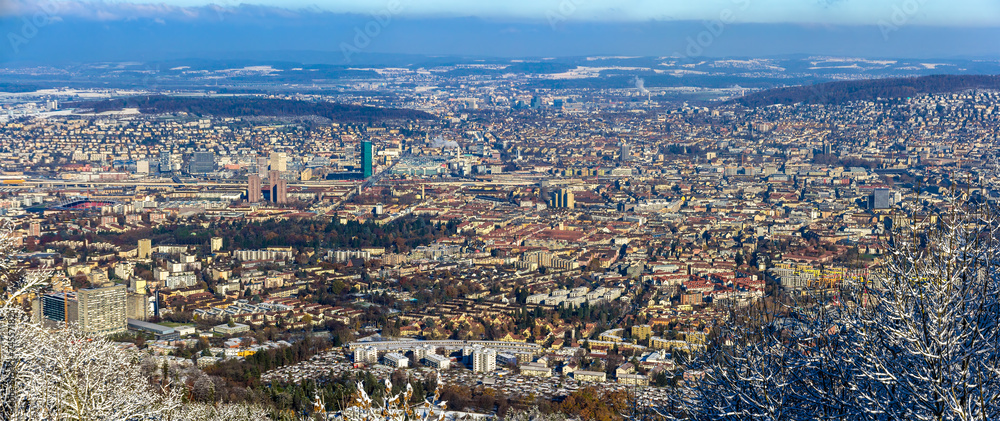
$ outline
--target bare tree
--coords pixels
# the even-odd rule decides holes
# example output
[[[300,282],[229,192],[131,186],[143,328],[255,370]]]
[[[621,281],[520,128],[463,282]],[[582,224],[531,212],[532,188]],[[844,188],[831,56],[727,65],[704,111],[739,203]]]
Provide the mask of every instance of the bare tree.
[[[0,305],[0,420],[28,421],[41,420],[113,421],[124,420],[171,420],[182,421],[221,420],[244,421],[267,419],[267,411],[255,405],[231,405],[181,404],[180,387],[152,385],[142,369],[142,354],[132,349],[124,349],[102,338],[88,337],[71,325],[59,330],[46,329],[30,320],[24,309],[25,301],[47,284],[52,275],[50,271],[19,271],[13,257],[17,250],[14,233],[9,222],[4,221],[0,227],[0,285],[3,289]],[[199,387],[211,389],[202,378]]]
[[[247,404],[222,404],[216,405],[200,403],[189,403],[167,414],[162,418],[166,421],[255,421],[268,419],[268,413],[264,408],[257,405]]]
[[[31,363],[31,378],[25,381],[31,396],[27,398],[33,411],[41,411],[48,414],[46,418],[62,420],[133,420],[156,419],[180,406],[180,397],[176,390],[155,388],[142,373],[138,362],[140,355],[136,350],[122,349],[104,339],[88,337],[72,329],[45,332],[36,336],[35,346],[43,350]]]
[[[13,257],[17,249],[15,245],[15,234],[9,220],[4,219],[0,228],[0,284],[3,288],[3,294],[0,305],[0,419],[7,420],[34,419],[30,385],[38,370],[36,365],[37,359],[44,351],[35,344],[44,337],[37,328],[29,323],[28,316],[22,307],[24,301],[34,292],[46,284],[48,276],[44,271],[25,272],[17,270]]]
[[[445,421],[445,402],[440,400],[439,385],[436,386],[432,397],[425,397],[424,402],[418,405],[411,405],[413,390],[408,382],[404,390],[397,394],[392,395],[392,385],[388,378],[384,382],[384,398],[377,402],[365,392],[363,383],[359,381],[353,403],[341,411],[337,418],[346,421],[402,421],[406,420],[423,421]]]
[[[689,366],[695,380],[681,388],[676,398],[681,409],[674,416],[698,419],[751,419],[774,420],[823,419],[914,420],[983,420],[1000,418],[1000,328],[996,322],[1000,309],[1000,228],[995,210],[991,205],[953,201],[947,211],[939,212],[934,223],[899,228],[888,237],[889,251],[870,278],[846,282],[837,300],[780,305],[765,302],[735,314],[726,324],[712,352]]]
[[[875,418],[921,420],[984,420],[1000,418],[1000,328],[997,323],[1000,307],[1000,222],[992,205],[953,201],[950,210],[939,213],[936,221],[926,230],[914,228],[900,231],[889,237],[892,248],[871,283],[854,285],[850,293],[859,305],[844,312],[843,323],[850,328],[844,338],[854,350],[857,373],[855,384],[858,400]]]
[[[851,368],[843,359],[843,343],[829,337],[838,330],[833,322],[836,313],[829,308],[819,306],[808,311],[803,307],[768,300],[740,308],[732,308],[722,330],[723,334],[708,352],[687,364],[689,369],[674,403],[673,415],[698,419],[764,420],[811,419],[851,419],[857,409],[848,398]]]

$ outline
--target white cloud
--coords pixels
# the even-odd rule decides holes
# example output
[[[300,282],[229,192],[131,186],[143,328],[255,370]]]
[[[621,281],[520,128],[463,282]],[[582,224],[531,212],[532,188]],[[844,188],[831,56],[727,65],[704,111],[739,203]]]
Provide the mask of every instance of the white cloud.
[[[1000,26],[1000,2],[993,0],[954,0],[946,1],[914,0],[587,0],[267,0],[246,0],[254,6],[264,6],[277,15],[288,17],[324,12],[370,14],[386,9],[392,1],[402,4],[402,15],[413,17],[438,16],[471,16],[522,21],[545,21],[554,14],[564,21],[716,20],[725,14],[736,22],[755,23],[856,24],[876,25],[879,21],[890,19],[901,10],[906,15],[907,23],[952,26]],[[23,15],[36,12],[43,7],[59,11],[48,15],[74,16],[99,20],[146,18],[180,18],[184,19],[217,18],[223,14],[237,14],[249,7],[236,0],[134,0],[119,1],[84,0],[7,0],[1,15]]]

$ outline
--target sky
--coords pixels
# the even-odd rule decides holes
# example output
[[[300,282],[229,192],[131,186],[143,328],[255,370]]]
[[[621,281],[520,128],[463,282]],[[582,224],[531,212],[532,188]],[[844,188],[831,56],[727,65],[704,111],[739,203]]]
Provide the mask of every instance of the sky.
[[[205,14],[207,9],[233,9],[243,5],[267,6],[300,14],[321,12],[364,14],[378,13],[391,9],[400,17],[475,17],[498,20],[529,21],[547,21],[555,19],[580,22],[615,22],[701,20],[719,19],[727,10],[732,12],[732,21],[738,23],[791,23],[845,25],[868,25],[905,18],[907,24],[966,27],[1000,25],[1000,1],[994,0],[665,0],[257,0],[253,1],[219,0],[0,0],[0,13],[21,13],[45,6],[53,10],[100,20],[125,20],[139,17],[192,18]]]
[[[341,62],[351,61],[344,50],[383,54],[470,55],[501,57],[607,55],[675,55],[694,50],[706,56],[742,56],[808,54],[846,55],[872,57],[1000,57],[1000,0],[349,0],[101,0],[0,0],[0,63],[20,61],[144,60],[190,57],[262,57],[264,52],[316,51],[337,53]]]

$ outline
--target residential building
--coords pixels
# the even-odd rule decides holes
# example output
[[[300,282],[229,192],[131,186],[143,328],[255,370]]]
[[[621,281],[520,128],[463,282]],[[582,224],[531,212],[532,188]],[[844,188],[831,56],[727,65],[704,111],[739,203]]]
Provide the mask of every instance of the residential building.
[[[354,361],[357,363],[367,363],[372,364],[378,362],[377,348],[370,346],[355,348],[354,355]]]
[[[476,347],[472,355],[472,372],[482,372],[486,373],[495,371],[497,364],[497,353],[494,349],[480,347]]]
[[[105,335],[124,332],[127,328],[126,322],[127,298],[126,285],[115,285],[109,287],[82,289],[77,292],[78,308],[78,323],[81,331],[88,334]]]

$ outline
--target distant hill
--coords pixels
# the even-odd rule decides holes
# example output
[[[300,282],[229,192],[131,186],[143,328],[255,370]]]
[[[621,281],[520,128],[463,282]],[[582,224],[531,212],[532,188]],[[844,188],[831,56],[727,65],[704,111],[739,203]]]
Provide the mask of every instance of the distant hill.
[[[833,82],[809,85],[771,89],[736,98],[727,102],[752,107],[757,107],[778,104],[793,104],[797,103],[816,104],[844,104],[852,101],[869,100],[880,98],[905,98],[925,94],[947,93],[971,89],[1000,89],[1000,76],[990,75],[932,75],[930,76]]]
[[[416,110],[349,105],[334,103],[248,97],[183,97],[161,96],[143,96],[126,98],[65,104],[68,107],[99,112],[120,110],[124,108],[138,108],[143,114],[151,114],[181,112],[198,115],[209,115],[220,117],[274,116],[279,117],[316,116],[327,118],[336,122],[353,123],[373,123],[391,120],[404,120],[437,119],[434,115]]]
[[[33,92],[43,88],[41,87],[43,86],[27,84],[9,83],[0,83],[0,92],[11,93],[16,93]]]

